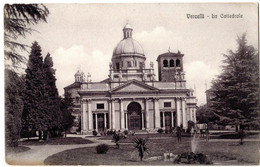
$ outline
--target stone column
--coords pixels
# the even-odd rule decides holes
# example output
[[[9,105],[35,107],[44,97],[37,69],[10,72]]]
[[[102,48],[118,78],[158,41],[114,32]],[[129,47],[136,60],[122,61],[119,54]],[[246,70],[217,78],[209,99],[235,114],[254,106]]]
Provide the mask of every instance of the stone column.
[[[177,126],[180,126],[181,124],[181,112],[180,108],[181,106],[181,102],[179,97],[177,97],[176,100],[177,116]]]
[[[125,129],[125,124],[124,120],[125,122],[124,113],[123,102],[121,98],[120,101],[120,120],[121,124],[120,122],[121,128],[121,130]]]
[[[98,133],[98,120],[97,113],[95,113],[95,122],[96,130]]]
[[[173,112],[172,110],[171,115],[172,127],[174,127],[174,120],[173,116]]]
[[[88,130],[91,131],[93,130],[93,117],[91,107],[91,99],[86,100],[88,101],[88,106],[87,104],[88,112],[88,121],[89,119],[88,124],[89,122],[88,126]]]
[[[115,129],[115,111],[114,104],[114,100],[111,100],[111,111],[112,119],[111,120],[112,124],[111,129]]]
[[[194,122],[193,116],[193,112],[192,108],[188,107],[190,108],[187,107],[189,114],[190,118],[189,119]]]
[[[87,116],[86,118],[87,110],[87,101],[86,100],[82,100],[82,117],[81,117],[82,131],[84,133],[86,133],[87,129]]]
[[[108,118],[109,124],[108,122],[109,126],[109,129],[113,129],[111,128],[112,126],[112,114],[111,110],[112,112],[111,107],[111,102],[112,101],[108,100]]]
[[[144,124],[144,112],[142,110],[142,123],[141,127],[142,125],[141,129],[144,130],[145,129]]]
[[[125,116],[126,122],[126,128],[128,131],[128,116],[126,112]]]
[[[154,101],[154,111],[155,115],[154,120],[155,118],[155,128],[158,128],[156,129],[160,128],[160,118],[159,103],[158,98],[155,98]]]
[[[149,100],[147,97],[145,100],[145,109],[146,123],[146,129],[149,129],[150,128],[149,121],[149,112],[148,114],[149,110],[148,105]]]
[[[106,130],[107,126],[107,115],[108,114],[104,113],[104,127]]]
[[[163,127],[161,128],[165,129],[165,112],[163,112],[162,115],[163,119],[162,117],[163,121]]]
[[[186,99],[184,98],[182,98],[182,112],[183,118],[182,116],[183,120],[183,128],[186,129],[187,129],[187,125],[186,114]]]
[[[194,123],[197,123],[196,114],[196,108],[194,106],[193,110],[194,118]]]

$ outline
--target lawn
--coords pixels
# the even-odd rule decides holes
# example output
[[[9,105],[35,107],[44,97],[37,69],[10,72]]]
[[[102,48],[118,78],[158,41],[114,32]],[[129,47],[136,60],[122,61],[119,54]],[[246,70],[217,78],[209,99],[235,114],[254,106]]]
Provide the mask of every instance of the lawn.
[[[49,145],[66,145],[83,144],[88,144],[93,143],[92,141],[85,139],[84,139],[77,137],[67,137],[65,138],[60,137],[56,138],[51,138],[47,141],[40,141],[36,139],[26,140],[21,142],[20,144],[23,145],[44,145],[48,144]]]
[[[110,145],[109,151],[105,154],[97,154],[94,147],[88,148],[81,148],[69,150],[64,151],[53,155],[47,158],[44,162],[47,165],[171,165],[173,162],[165,162],[161,160],[153,161],[146,161],[140,162],[138,158],[138,152],[137,154],[134,148],[134,145],[129,143],[132,139],[122,139],[120,142],[120,150]],[[233,165],[246,165],[259,164],[259,142],[253,141],[245,141],[243,145],[238,145],[238,141],[234,140],[226,141],[220,141],[222,140],[207,142],[204,140],[199,140],[197,150],[197,152],[203,153],[209,157],[213,162],[218,163],[222,163],[226,161],[232,160]],[[184,136],[182,143],[178,145],[176,137],[162,137],[150,137],[148,143],[149,153],[145,157],[157,156],[161,156],[164,152],[170,152],[175,154],[179,154],[184,152],[191,151],[191,145],[190,138]]]

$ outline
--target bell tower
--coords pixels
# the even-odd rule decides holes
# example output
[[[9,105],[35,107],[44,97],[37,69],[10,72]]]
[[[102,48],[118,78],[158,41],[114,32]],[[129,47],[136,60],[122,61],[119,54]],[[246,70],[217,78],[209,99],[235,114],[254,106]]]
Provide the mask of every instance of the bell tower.
[[[178,53],[174,53],[169,51],[169,52],[159,55],[157,59],[158,65],[159,81],[166,82],[172,82],[181,81],[185,82],[183,67],[183,56],[185,55],[180,53],[182,52],[178,51]]]

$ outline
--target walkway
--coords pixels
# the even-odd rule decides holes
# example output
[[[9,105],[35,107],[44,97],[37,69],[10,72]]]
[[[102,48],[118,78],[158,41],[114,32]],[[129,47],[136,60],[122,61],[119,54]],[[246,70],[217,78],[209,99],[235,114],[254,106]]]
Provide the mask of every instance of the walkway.
[[[109,145],[115,145],[109,140],[96,140],[99,138],[93,137],[86,138],[94,143],[88,144],[66,145],[49,145],[29,146],[25,146],[31,148],[28,151],[19,153],[14,153],[6,155],[6,162],[11,165],[44,165],[44,160],[48,157],[52,155],[66,150],[78,148],[87,147],[94,147],[102,143]],[[87,136],[76,135],[70,137],[80,137],[84,138]]]

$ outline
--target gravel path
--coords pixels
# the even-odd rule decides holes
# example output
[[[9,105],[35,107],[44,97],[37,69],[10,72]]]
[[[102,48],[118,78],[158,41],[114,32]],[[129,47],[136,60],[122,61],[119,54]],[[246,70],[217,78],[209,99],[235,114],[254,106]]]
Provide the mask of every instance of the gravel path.
[[[108,140],[97,140],[98,138],[91,137],[87,137],[86,139],[87,139],[94,142],[90,144],[65,145],[49,145],[29,146],[25,146],[30,148],[31,149],[25,152],[15,153],[11,153],[7,155],[6,156],[6,162],[11,165],[44,165],[44,160],[48,157],[52,155],[66,150],[78,148],[87,147],[93,147],[98,145],[99,144],[104,143],[109,145],[113,145],[115,144]],[[85,138],[85,137],[87,136],[81,136],[77,135],[78,138],[79,137]],[[70,137],[76,137],[75,135]]]

